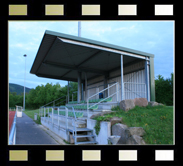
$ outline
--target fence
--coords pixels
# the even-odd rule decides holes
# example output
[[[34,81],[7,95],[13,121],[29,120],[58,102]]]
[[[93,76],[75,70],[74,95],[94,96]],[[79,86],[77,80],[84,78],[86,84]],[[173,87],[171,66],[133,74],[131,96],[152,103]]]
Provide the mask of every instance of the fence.
[[[15,145],[16,143],[16,119],[17,113],[16,111],[14,118],[11,129],[9,135],[9,145]]]

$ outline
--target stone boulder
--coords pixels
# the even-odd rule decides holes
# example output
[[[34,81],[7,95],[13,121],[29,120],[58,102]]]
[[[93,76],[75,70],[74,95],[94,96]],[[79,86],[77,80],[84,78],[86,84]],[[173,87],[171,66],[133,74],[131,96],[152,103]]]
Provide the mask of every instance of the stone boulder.
[[[132,101],[134,101],[135,106],[146,107],[148,104],[148,102],[146,98],[136,98]]]
[[[111,126],[117,123],[121,123],[122,121],[122,117],[113,117],[110,119],[111,125]]]
[[[149,103],[148,101],[148,105],[153,107],[154,106],[162,105],[164,104],[153,101],[150,101]]]
[[[119,123],[118,123],[112,126],[112,133],[111,131],[112,135],[116,135],[120,136],[120,138],[118,142],[116,143],[119,144],[126,144],[126,138],[127,140],[126,136],[125,131],[127,128],[127,126],[123,124]]]
[[[145,145],[145,142],[142,137],[141,137],[137,135],[132,135],[131,137],[127,138],[126,143],[127,144],[133,145],[136,144],[141,145]]]
[[[135,107],[135,105],[133,99],[125,99],[127,100],[122,100],[119,105],[121,107],[119,108],[125,111],[127,111]]]
[[[144,129],[141,127],[130,127],[125,130],[127,137],[131,137],[133,135],[143,136],[145,133]]]
[[[158,102],[152,101],[148,102],[148,105],[151,106],[158,106],[159,105]]]

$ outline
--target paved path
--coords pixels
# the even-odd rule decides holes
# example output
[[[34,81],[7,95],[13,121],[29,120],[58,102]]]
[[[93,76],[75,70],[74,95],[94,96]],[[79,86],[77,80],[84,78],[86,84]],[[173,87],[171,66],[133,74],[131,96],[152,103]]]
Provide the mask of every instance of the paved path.
[[[52,144],[58,145],[59,143],[55,141],[52,137],[45,132],[40,125],[36,124],[33,120],[24,113],[22,111],[22,117],[17,117],[16,120],[16,144],[42,144],[46,145],[50,144],[54,145]]]

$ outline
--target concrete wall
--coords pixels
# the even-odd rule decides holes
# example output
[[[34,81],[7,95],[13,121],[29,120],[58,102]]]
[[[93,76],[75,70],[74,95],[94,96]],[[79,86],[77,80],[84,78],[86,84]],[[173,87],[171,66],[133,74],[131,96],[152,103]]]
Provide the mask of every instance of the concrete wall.
[[[96,135],[96,142],[97,140],[98,144],[103,145],[107,145],[108,143],[108,137],[111,136],[111,123],[109,122],[104,122],[104,121],[100,123],[100,126],[101,128],[99,133],[97,137],[96,133],[95,132],[94,126],[95,128],[96,120],[88,119],[87,122],[87,128],[92,129],[94,130],[94,134]]]
[[[49,124],[48,122],[43,120],[44,118],[45,117],[41,117],[41,124],[46,127],[50,129],[48,130],[51,130],[52,131],[63,139],[67,141],[69,141],[69,137],[65,130],[61,129],[58,129],[58,127],[54,125],[53,126],[50,122]]]

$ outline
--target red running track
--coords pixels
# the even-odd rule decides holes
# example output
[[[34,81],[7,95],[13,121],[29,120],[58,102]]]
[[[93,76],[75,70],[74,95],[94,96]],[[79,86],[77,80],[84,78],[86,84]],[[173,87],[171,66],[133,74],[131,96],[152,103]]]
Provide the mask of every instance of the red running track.
[[[10,131],[14,118],[16,111],[9,111],[9,134],[10,132]]]

